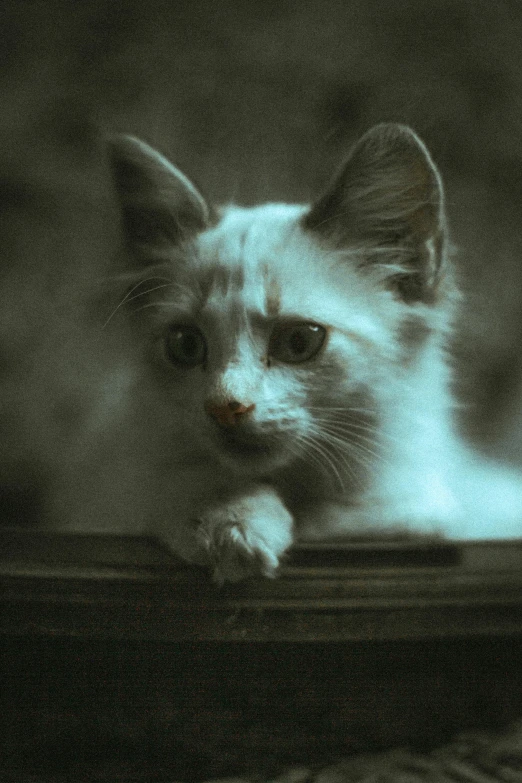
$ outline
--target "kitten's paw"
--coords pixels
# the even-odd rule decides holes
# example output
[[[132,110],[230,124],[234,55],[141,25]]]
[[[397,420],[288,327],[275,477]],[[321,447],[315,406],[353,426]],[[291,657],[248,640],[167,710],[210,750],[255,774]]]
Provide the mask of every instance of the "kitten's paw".
[[[210,509],[201,517],[198,532],[198,538],[201,546],[207,553],[213,568],[213,579],[220,584],[226,581],[239,581],[250,576],[261,575],[268,577],[274,576],[281,557],[291,544],[293,539],[292,533],[293,519],[275,492],[268,488],[258,488],[252,494],[235,498],[220,506]]]

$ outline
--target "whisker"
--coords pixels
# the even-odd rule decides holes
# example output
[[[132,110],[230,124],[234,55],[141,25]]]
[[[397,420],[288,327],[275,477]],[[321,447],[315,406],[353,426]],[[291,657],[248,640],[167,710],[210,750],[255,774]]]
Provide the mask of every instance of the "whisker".
[[[296,440],[291,444],[287,444],[289,451],[295,455],[299,459],[303,459],[304,456],[310,464],[315,465],[318,469],[327,479],[331,478],[327,469],[323,462],[315,452],[305,449],[308,444],[308,439],[302,436],[297,439],[297,443],[303,443],[305,448],[301,449],[296,448]]]
[[[164,288],[171,287],[172,284],[168,283],[164,283],[164,284],[148,289],[133,296],[126,300],[127,303],[141,297],[153,292]]]
[[[293,440],[292,443],[288,443],[287,447],[291,453],[299,459],[303,459],[304,454],[306,454],[306,458],[313,464],[317,466],[324,474],[325,470],[325,466],[323,464],[315,454],[315,453],[305,453],[302,449],[296,448],[296,443],[304,443],[306,447],[306,438],[302,436],[297,437],[299,438]],[[327,473],[327,477],[329,477]]]
[[[336,439],[329,438],[323,440],[333,451],[337,453],[338,459],[340,460],[356,486],[361,487],[362,483],[360,474],[355,470],[354,465],[361,465],[369,469],[374,466],[368,460],[360,459],[356,449],[347,447],[346,444],[341,443]]]
[[[346,422],[346,420],[324,419],[325,420],[317,419],[315,421],[316,425],[323,429],[332,431],[341,436],[355,437],[356,436],[363,440],[365,439],[376,444],[380,442],[383,434],[381,428],[374,426],[357,423]]]
[[[333,436],[316,427],[314,427],[312,431],[320,439],[321,445],[328,446],[335,452],[332,458],[336,458],[341,461],[345,469],[356,483],[360,485],[360,477],[354,470],[352,465],[348,459],[346,452],[351,451],[355,454],[355,450],[349,448],[350,444],[341,439],[336,436]]]
[[[362,444],[355,442],[348,442],[340,440],[333,435],[338,445],[338,448],[343,449],[354,457],[356,461],[363,465],[374,473],[376,473],[378,469],[377,463],[381,464],[387,462],[384,456],[366,447]]]
[[[349,427],[341,427],[337,425],[322,424],[321,427],[325,432],[329,432],[339,437],[347,436],[348,440],[357,439],[358,442],[366,443],[377,446],[383,446],[376,437],[371,436],[376,433],[381,434],[377,429],[373,433],[366,430],[360,431],[355,431]]]
[[[125,304],[135,299],[148,294],[156,290],[168,287],[172,284],[170,283],[164,283],[160,286],[156,286],[140,293],[130,296],[134,291],[145,283],[157,278],[148,278],[137,283],[130,289],[112,312],[102,327],[102,330],[105,329],[118,310]]]
[[[371,462],[372,467],[375,468],[375,461],[385,464],[390,464],[390,460],[385,455],[381,453],[381,449],[386,447],[372,438],[367,438],[359,433],[339,433],[338,431],[325,428],[324,430],[325,434],[336,439],[344,447],[359,455],[363,453],[367,455]],[[369,447],[375,447],[380,450],[377,451]],[[348,435],[348,438],[341,436]]]
[[[365,474],[377,475],[378,467],[375,460],[368,457],[352,444],[342,444],[336,443],[335,447],[344,454],[344,461],[356,485],[361,488],[363,484],[362,477],[359,472],[354,471],[354,465],[364,468]],[[350,460],[348,463],[348,456]]]
[[[141,310],[153,307],[160,309],[160,308],[171,309],[175,308],[179,303],[174,301],[158,301],[154,302],[148,303],[137,308],[137,312],[140,312]]]
[[[334,460],[316,439],[307,434],[301,438],[305,444],[313,450],[323,459],[326,464],[332,471],[338,483],[342,493],[346,492],[345,491],[344,483]]]
[[[137,278],[137,274],[135,270],[130,270],[128,271],[105,277],[105,282],[108,284],[116,284],[120,285],[136,282]],[[137,285],[154,280],[161,280],[167,282],[171,281],[173,282],[171,277],[166,276],[166,273],[162,274],[151,274],[145,278],[141,278],[137,281]],[[161,265],[157,265],[157,269],[162,272],[165,272]],[[153,272],[154,268],[147,271]]]
[[[331,469],[340,486],[341,489],[344,493],[344,485],[341,476],[333,458],[328,453],[313,437],[307,436],[306,442],[308,446],[314,450],[324,461]]]
[[[371,428],[361,427],[362,431],[355,431],[344,419],[339,426],[315,421],[313,425],[313,432],[318,435],[323,443],[336,451],[338,457],[352,476],[360,483],[360,476],[356,475],[351,465],[348,461],[349,456],[354,462],[375,475],[379,469],[379,465],[391,465],[390,461],[382,452],[383,444],[376,438],[371,436]],[[376,434],[381,435],[379,429],[373,429]]]
[[[325,417],[324,419],[316,417],[316,421],[322,426],[328,426],[332,425],[348,434],[356,435],[358,430],[369,435],[373,434],[378,435],[378,440],[382,443],[383,440],[391,444],[398,444],[402,443],[401,438],[395,436],[381,428],[376,426],[350,422],[345,419],[336,419],[332,417]]]
[[[322,405],[324,406],[307,406],[308,410],[313,411],[319,411],[325,413],[333,412],[356,413],[362,413],[376,415],[376,410],[368,408],[347,406],[340,406],[332,407]]]
[[[318,423],[336,425],[345,425],[354,429],[355,430],[379,432],[380,428],[371,424],[358,421],[350,421],[343,417],[329,417],[315,417],[315,419]]]

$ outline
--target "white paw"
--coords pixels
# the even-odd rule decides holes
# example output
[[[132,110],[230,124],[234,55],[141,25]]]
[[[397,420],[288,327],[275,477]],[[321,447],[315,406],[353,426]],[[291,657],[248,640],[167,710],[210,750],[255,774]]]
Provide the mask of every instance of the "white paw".
[[[210,509],[201,516],[197,535],[201,547],[206,551],[213,568],[213,579],[221,584],[225,581],[235,582],[250,576],[261,575],[273,578],[281,557],[293,541],[292,531],[293,523],[292,517],[275,492],[269,488],[260,487],[247,495],[232,499],[226,503]]]

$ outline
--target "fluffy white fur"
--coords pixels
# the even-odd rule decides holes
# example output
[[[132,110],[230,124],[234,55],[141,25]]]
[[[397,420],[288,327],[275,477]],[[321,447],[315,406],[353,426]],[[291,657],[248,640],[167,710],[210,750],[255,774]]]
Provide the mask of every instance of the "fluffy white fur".
[[[255,573],[273,575],[283,555],[296,538],[393,533],[440,534],[456,539],[508,537],[522,535],[522,479],[468,451],[455,431],[447,347],[457,296],[448,256],[442,185],[437,171],[422,142],[407,127],[388,125],[375,127],[360,142],[322,197],[313,206],[268,204],[252,208],[228,207],[213,221],[201,195],[167,160],[138,140],[123,138],[112,141],[115,176],[122,201],[133,265],[119,282],[126,286],[104,329],[121,337],[122,404],[109,429],[85,446],[57,494],[57,516],[74,529],[94,528],[158,534],[188,561],[211,564],[216,580],[236,580]],[[326,338],[321,348],[309,358],[295,363],[279,356],[274,340],[281,326],[302,324],[325,329]],[[178,339],[182,329],[198,336],[182,344],[194,353],[194,339],[202,341],[204,356],[191,367],[173,359],[169,341]],[[249,412],[212,415],[212,405],[222,407],[231,401]],[[292,349],[302,347],[302,337],[293,337]]]

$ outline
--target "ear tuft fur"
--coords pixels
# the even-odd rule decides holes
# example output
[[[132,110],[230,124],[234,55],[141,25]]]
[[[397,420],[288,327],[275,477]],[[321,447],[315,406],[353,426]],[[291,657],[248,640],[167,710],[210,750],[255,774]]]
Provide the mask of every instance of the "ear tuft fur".
[[[303,219],[303,227],[319,235],[337,248],[354,247],[361,253],[363,266],[378,263],[382,267],[388,267],[389,286],[407,302],[420,301],[431,303],[437,300],[437,289],[446,255],[446,227],[442,180],[426,146],[410,128],[397,124],[381,124],[368,131],[355,146],[323,196],[319,198]]]

